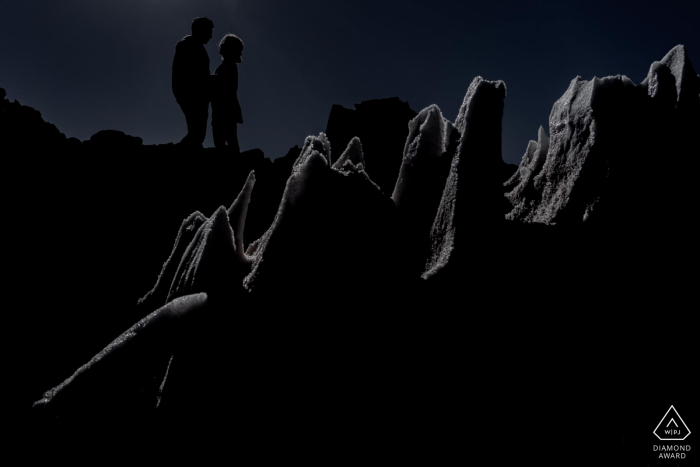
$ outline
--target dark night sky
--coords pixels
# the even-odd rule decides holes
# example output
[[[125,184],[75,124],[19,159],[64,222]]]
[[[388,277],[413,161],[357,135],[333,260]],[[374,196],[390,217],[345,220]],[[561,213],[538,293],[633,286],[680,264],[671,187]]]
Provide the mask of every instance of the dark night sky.
[[[470,82],[478,74],[489,80],[504,80],[508,89],[503,120],[503,156],[507,162],[518,163],[530,139],[536,139],[539,124],[546,127],[552,104],[563,94],[572,78],[625,74],[638,84],[646,75],[649,65],[678,44],[685,44],[696,69],[700,69],[700,1],[688,0],[669,2],[597,1],[438,1],[236,0],[2,1],[0,34],[0,87],[7,89],[8,97],[40,110],[46,120],[56,124],[66,135],[86,139],[99,130],[111,128],[142,137],[147,144],[178,141],[185,133],[184,118],[173,97],[170,84],[174,45],[188,32],[193,16],[208,16],[217,26],[207,47],[213,72],[219,61],[217,43],[227,31],[239,35],[245,43],[239,92],[245,123],[239,130],[242,150],[259,147],[272,159],[284,155],[289,147],[302,144],[305,137],[324,130],[332,103],[349,106],[367,99],[398,96],[417,111],[435,102],[449,120],[454,120]],[[206,146],[212,146],[209,126]]]

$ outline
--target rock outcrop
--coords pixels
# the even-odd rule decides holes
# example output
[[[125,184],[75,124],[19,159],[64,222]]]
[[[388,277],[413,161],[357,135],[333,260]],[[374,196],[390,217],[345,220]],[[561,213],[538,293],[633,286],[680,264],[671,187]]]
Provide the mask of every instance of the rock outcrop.
[[[695,171],[678,171],[671,160],[680,159],[697,166],[694,156],[700,148],[691,128],[700,126],[700,104],[698,95],[700,84],[683,46],[677,46],[659,62],[653,62],[646,79],[638,87],[624,75],[586,81],[579,78],[574,79],[565,94],[555,103],[550,116],[550,139],[547,150],[540,130],[539,145],[529,147],[520,165],[519,173],[504,185],[511,190],[505,195],[513,207],[506,217],[511,220],[546,224],[575,225],[592,222],[597,225],[640,225],[651,213],[664,211],[680,222],[690,203],[692,180],[687,174]],[[650,179],[655,179],[654,187],[647,186]],[[543,149],[547,153],[543,162]]]
[[[378,285],[372,278],[382,274],[389,275],[390,260],[393,256],[394,247],[391,243],[394,211],[394,205],[369,178],[364,171],[359,144],[351,142],[340,161],[345,161],[339,169],[330,166],[330,145],[322,132],[318,137],[312,136],[307,138],[301,153],[295,162],[274,221],[269,229],[248,252],[252,257],[252,271],[245,280],[245,287],[261,297],[284,290],[301,290],[312,285],[325,293],[352,283],[361,283],[364,290]],[[383,245],[379,251],[376,245]]]
[[[362,149],[362,145],[359,138],[353,137],[340,157],[335,162],[332,167],[337,170],[344,171],[355,171],[359,169],[364,169],[365,163]]]
[[[422,272],[428,253],[430,232],[442,196],[454,151],[450,153],[445,151],[449,143],[445,140],[455,133],[446,133],[446,123],[439,108],[434,105],[422,110],[409,124],[409,133],[404,150],[403,160],[392,198],[397,208],[402,236],[403,249],[406,260],[414,274],[418,275]]]
[[[385,194],[391,195],[395,185],[399,169],[402,162],[402,155],[408,132],[408,122],[416,116],[416,112],[412,110],[407,102],[403,102],[397,96],[392,98],[369,100],[355,105],[355,109],[348,109],[336,104],[332,107],[328,120],[325,132],[333,148],[345,148],[355,136],[362,141],[363,155],[368,167],[366,170],[371,178]]]
[[[700,78],[695,72],[684,46],[678,45],[668,52],[661,61],[652,63],[648,75],[640,85],[647,88],[649,97],[664,99],[664,95],[682,110],[697,111],[700,106]],[[671,88],[671,83],[675,88],[675,96]],[[657,97],[658,93],[662,95]]]
[[[311,136],[273,163],[256,149],[238,155],[212,150],[188,152],[173,145],[151,146],[112,132],[79,144],[81,157],[42,160],[41,170],[25,171],[25,190],[44,194],[41,215],[14,229],[31,247],[17,249],[29,266],[18,273],[34,295],[39,286],[47,298],[37,327],[37,355],[31,371],[36,434],[74,419],[88,427],[123,424],[141,440],[161,436],[172,446],[187,441],[191,431],[235,425],[237,440],[252,449],[275,442],[320,444],[342,439],[353,446],[394,433],[402,441],[412,434],[421,438],[458,417],[489,423],[489,437],[505,419],[540,433],[551,427],[535,413],[546,403],[564,405],[576,415],[562,424],[580,440],[589,435],[579,422],[587,416],[596,423],[628,395],[652,383],[647,370],[661,347],[630,338],[643,310],[674,311],[673,346],[695,342],[675,335],[691,327],[693,278],[687,271],[697,260],[693,210],[696,203],[700,79],[680,46],[650,68],[647,79],[638,86],[622,75],[587,81],[576,77],[550,114],[549,135],[541,126],[514,174],[501,157],[501,126],[506,90],[503,81],[472,80],[454,124],[433,105],[416,114],[398,100],[363,102],[355,111],[334,106],[326,135]],[[606,390],[574,403],[568,388],[605,381]],[[680,372],[672,390],[692,392],[691,377]],[[463,404],[465,394],[498,404]],[[672,347],[685,366],[694,354]],[[122,141],[99,146],[102,136]],[[65,264],[79,264],[67,278]],[[612,401],[608,388],[623,388]]]
[[[501,151],[501,122],[506,91],[503,81],[491,82],[478,77],[470,85],[454,125],[460,136],[459,145],[452,161],[450,171],[430,234],[430,254],[425,268],[424,277],[429,278],[445,268],[450,262],[453,268],[460,269],[469,263],[469,257],[482,248],[481,241],[492,235],[492,231],[502,221],[502,181],[500,171],[502,162]]]
[[[142,146],[143,142],[142,138],[128,135],[123,132],[115,130],[102,130],[91,136],[89,140],[82,143],[92,150],[131,150],[137,150]]]
[[[181,261],[188,247],[198,233],[202,225],[207,220],[205,216],[198,212],[194,212],[184,220],[179,230],[171,253],[168,259],[164,264],[161,272],[152,290],[138,301],[138,305],[144,309],[149,311],[159,307],[166,303],[170,289]]]
[[[200,312],[207,303],[207,294],[196,294],[179,298],[159,308],[140,320],[96,355],[61,384],[46,392],[40,400],[34,403],[35,410],[41,411],[46,418],[59,418],[66,421],[79,420],[84,422],[91,419],[97,421],[116,420],[126,416],[135,422],[149,418],[157,404],[160,396],[161,383],[167,371],[168,357],[179,348],[186,347],[192,326],[197,326],[202,317]]]
[[[81,144],[77,138],[67,138],[65,134],[61,133],[55,125],[47,122],[42,117],[41,112],[31,107],[20,104],[17,100],[10,102],[6,97],[6,90],[0,87],[0,151],[4,154],[45,150],[58,151],[66,151],[70,153],[80,148]]]

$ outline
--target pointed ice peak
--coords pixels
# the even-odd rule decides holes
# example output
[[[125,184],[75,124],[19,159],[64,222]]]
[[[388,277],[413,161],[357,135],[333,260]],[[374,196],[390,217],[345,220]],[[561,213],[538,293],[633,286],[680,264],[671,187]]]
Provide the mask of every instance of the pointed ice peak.
[[[301,170],[307,173],[312,172],[317,169],[322,168],[329,168],[329,163],[328,159],[325,154],[323,154],[317,151],[313,151],[308,157],[303,166]]]
[[[436,175],[439,170],[436,165],[445,151],[445,121],[438,106],[432,105],[420,111],[418,115],[409,122],[409,132],[404,149],[402,165],[392,195],[392,199],[397,207],[412,203],[410,199],[414,197],[421,198],[431,181],[425,178],[431,178]]]
[[[454,126],[460,135],[456,153],[452,159],[449,173],[430,232],[430,246],[423,274],[424,280],[433,277],[450,262],[456,264],[453,271],[465,266],[468,261],[457,257],[466,258],[470,249],[474,247],[475,235],[482,235],[503,221],[502,209],[503,203],[503,184],[499,170],[503,164],[501,149],[501,135],[503,110],[506,88],[502,81],[490,82],[478,77],[471,82]]]
[[[217,227],[221,225],[225,220],[228,226],[228,217],[227,210],[224,206],[220,206],[212,215],[209,220],[209,223],[211,226],[209,230]]]
[[[214,281],[216,276],[220,275],[222,268],[234,266],[236,250],[233,231],[230,226],[226,208],[222,205],[199,229],[184,254],[179,265],[171,286],[168,296],[167,301],[186,294],[193,293],[199,288],[199,292],[210,290],[203,290]]]
[[[323,180],[323,175],[329,172],[329,167],[327,158],[317,151],[312,151],[307,156],[305,161],[295,166],[291,174],[287,180],[284,192],[279,207],[272,224],[267,231],[259,241],[259,245],[252,251],[258,252],[264,250],[270,235],[275,229],[276,225],[281,222],[289,206],[293,206],[297,205],[307,192],[313,189],[317,181]]]
[[[427,108],[422,110],[417,117],[420,122],[421,114],[427,111],[427,115],[424,119],[423,123],[420,125],[420,129],[435,127],[439,128],[441,135],[444,134],[444,119],[441,111],[437,105],[433,104]]]
[[[351,160],[345,160],[345,161],[342,166],[337,169],[338,171],[347,173],[364,171],[364,167],[362,163],[356,164],[358,165],[353,164]]]
[[[676,86],[676,80],[668,67],[660,62],[654,62],[651,66],[648,76],[641,84],[646,87],[649,96],[659,101],[665,101],[674,104],[678,101],[678,92]]]
[[[527,177],[530,172],[529,167],[535,155],[538,146],[538,142],[530,140],[526,149],[526,151],[522,157],[518,168],[507,181],[503,183],[506,198],[510,199],[511,192],[519,186]]]
[[[236,249],[234,237],[234,233],[230,225],[227,210],[224,206],[220,206],[209,219],[206,223],[202,225],[203,232],[201,241],[202,245],[198,252],[195,266],[197,266],[203,257],[212,253],[212,248],[217,249],[223,246],[227,249]]]
[[[540,126],[538,132],[538,138],[537,145],[541,152],[542,152],[546,155],[548,151],[550,140],[543,126]]]
[[[317,136],[310,135],[306,138],[300,154],[293,166],[293,171],[297,171],[298,167],[304,164],[310,158],[311,154],[316,153],[320,154],[326,159],[329,166],[331,165],[331,157],[330,159],[331,152],[330,143],[325,134],[322,132]]]
[[[501,145],[501,135],[503,108],[504,100],[506,96],[506,87],[504,81],[487,81],[480,77],[476,77],[469,86],[455,124],[456,129],[459,135],[459,141],[453,161],[455,168],[461,163],[474,164],[472,163],[502,164]],[[486,143],[484,132],[488,133],[492,140]],[[482,149],[476,149],[472,144],[484,145]],[[474,113],[481,114],[480,118],[473,118]],[[503,182],[498,182],[499,191]],[[463,161],[466,156],[469,162]]]
[[[498,93],[502,93],[504,99],[507,93],[506,87],[504,81],[490,81],[484,80],[481,76],[477,76],[471,83],[465,96],[454,124],[455,127],[463,136],[468,117],[468,113],[470,106],[470,102],[473,98],[481,89],[490,88]]]
[[[195,211],[183,221],[182,226],[185,230],[190,231],[196,231],[199,227],[199,225],[203,224],[208,219],[200,211]]]
[[[619,91],[625,89],[632,90],[635,86],[631,80],[622,74],[600,78],[594,77],[590,80],[583,80],[579,75],[572,80],[567,90],[555,103],[550,114],[549,125],[551,136],[565,129],[568,121],[575,116],[582,116],[590,111],[598,109],[599,104],[609,101],[608,97],[600,96],[620,95]]]
[[[432,154],[436,157],[440,156],[444,151],[445,145],[444,137],[445,131],[445,121],[438,106],[433,104],[420,111],[418,115],[409,122],[409,132],[404,149],[404,160],[415,157],[419,152]],[[423,147],[422,151],[417,150],[418,145]],[[429,150],[426,146],[430,146]]]
[[[686,51],[685,47],[682,45],[678,45],[665,55],[661,62],[668,67],[676,79],[676,88],[678,95],[678,99],[682,100],[681,91],[685,80],[698,75],[696,75]]]
[[[360,165],[364,166],[365,164],[361,142],[358,137],[353,137],[345,150],[338,160],[333,164],[332,168],[339,170],[343,169],[347,163],[352,164],[347,168],[351,170]]]
[[[328,171],[329,167],[328,158],[324,155],[317,151],[312,151],[307,157],[303,164],[295,167],[291,175],[288,180],[283,197],[283,205],[285,198],[289,203],[296,204],[307,190],[310,181],[317,180],[317,177]],[[311,184],[315,183],[312,181]]]
[[[251,171],[240,193],[227,212],[230,224],[234,232],[236,251],[241,260],[246,260],[243,247],[244,241],[244,234],[247,212],[253,188],[256,180],[254,171]]]
[[[197,210],[183,221],[179,230],[171,253],[164,265],[153,289],[137,302],[139,306],[148,310],[152,310],[160,307],[165,304],[169,289],[184,253],[200,228],[208,219]]]
[[[509,193],[506,193],[506,197],[513,203],[516,209],[519,209],[517,197],[526,189],[527,185],[532,183],[533,177],[537,175],[544,164],[549,148],[550,140],[542,125],[538,131],[538,141],[529,141],[525,154],[522,157],[520,165],[518,169],[503,185]]]
[[[291,226],[295,221],[288,221],[303,212],[311,205],[315,205],[315,200],[327,194],[328,181],[333,172],[330,168],[327,157],[319,151],[312,149],[314,142],[309,136],[305,144],[304,150],[295,163],[293,170],[288,179],[275,217],[271,225],[261,238],[252,243],[247,250],[247,255],[252,257],[252,268],[243,281],[244,288],[251,291],[259,277],[261,265],[264,263],[263,258],[266,254],[268,246],[276,238],[282,238],[281,242],[285,242],[285,228],[280,226]],[[270,266],[261,266],[264,270]]]
[[[202,220],[203,222],[207,220],[206,216],[199,211],[195,211],[187,217],[183,223],[183,225],[188,225],[198,219]]]
[[[686,102],[693,105],[698,105],[700,86],[700,78],[696,73],[691,63],[684,45],[678,45],[666,54],[661,61],[655,62],[651,65],[647,76],[641,85],[648,87],[648,92],[651,97],[655,97],[659,95],[668,97],[672,94],[668,91],[664,91],[664,88],[670,86],[671,76],[675,82],[676,98],[676,103]]]

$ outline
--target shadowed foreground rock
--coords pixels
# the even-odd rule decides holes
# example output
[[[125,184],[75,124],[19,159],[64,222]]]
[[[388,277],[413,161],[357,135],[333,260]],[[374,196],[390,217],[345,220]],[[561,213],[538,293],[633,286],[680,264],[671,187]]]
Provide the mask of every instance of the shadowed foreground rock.
[[[49,418],[58,417],[62,419],[101,422],[127,415],[134,421],[152,416],[160,395],[161,384],[166,372],[169,355],[177,348],[185,345],[188,339],[186,335],[204,317],[200,312],[206,301],[206,293],[181,297],[151,313],[125,332],[58,386],[46,392],[41,400],[34,404],[35,410],[40,410]]]
[[[475,77],[453,124],[433,105],[416,114],[400,101],[364,103],[355,111],[334,107],[328,129],[336,140],[321,133],[272,163],[256,150],[232,160],[226,152],[178,153],[174,146],[139,147],[140,159],[113,184],[97,170],[94,181],[70,184],[54,174],[72,174],[80,165],[69,160],[46,165],[57,206],[71,206],[71,212],[42,210],[41,225],[17,228],[37,248],[45,244],[48,224],[57,253],[36,259],[50,293],[67,295],[67,313],[42,315],[43,360],[34,364],[50,374],[54,363],[82,361],[66,371],[65,363],[39,383],[53,388],[34,404],[34,432],[59,436],[72,421],[89,429],[111,426],[175,455],[197,435],[208,442],[224,438],[233,451],[278,460],[330,451],[334,454],[403,453],[412,458],[416,446],[425,446],[431,459],[444,448],[467,445],[467,455],[478,464],[516,464],[547,434],[548,464],[644,464],[641,408],[664,396],[689,404],[698,392],[691,371],[674,373],[673,387],[648,368],[666,369],[664,349],[673,348],[674,365],[692,368],[691,336],[693,276],[687,272],[698,259],[692,213],[697,201],[697,77],[682,46],[652,66],[641,86],[621,76],[585,81],[577,77],[551,110],[549,134],[540,126],[537,142],[531,140],[516,174],[509,173],[501,157],[501,123],[506,84]],[[401,107],[406,131],[396,154],[393,135],[378,146],[356,129],[377,128],[379,111],[365,125],[364,110]],[[65,262],[79,259],[77,252],[96,257],[73,283],[59,282]],[[590,451],[590,432],[609,451]],[[130,313],[120,308],[151,288]],[[71,353],[70,341],[85,343],[87,351]],[[385,161],[376,149],[385,143],[393,148]],[[598,429],[614,413],[615,430]],[[88,192],[100,208],[84,209]],[[551,408],[561,411],[552,430]],[[125,207],[125,192],[139,200]],[[65,435],[71,447],[84,438]],[[91,355],[98,354],[60,383]],[[138,277],[150,283],[131,285]]]
[[[355,109],[347,109],[339,105],[333,105],[329,116],[325,133],[338,157],[354,136],[362,141],[364,156],[366,163],[365,169],[373,180],[385,194],[391,195],[395,184],[402,159],[402,152],[408,133],[407,123],[416,116],[416,112],[411,109],[408,104],[395,97],[391,98],[365,101],[355,105]]]
[[[361,297],[369,295],[369,288],[384,288],[396,273],[393,262],[396,258],[394,224],[395,206],[368,177],[363,168],[361,153],[350,157],[350,151],[360,151],[358,143],[351,141],[345,153],[347,160],[339,170],[330,166],[330,147],[325,136],[322,132],[318,137],[309,136],[289,178],[277,215],[271,227],[249,252],[254,255],[252,272],[245,280],[245,287],[263,300],[267,294],[290,293],[311,287],[325,294],[338,289],[353,288],[362,283]],[[356,167],[352,162],[352,158],[359,162]]]
[[[392,198],[397,207],[402,235],[404,243],[402,254],[406,256],[406,261],[415,277],[422,273],[428,253],[430,232],[443,192],[454,152],[445,151],[449,144],[445,139],[457,132],[446,133],[446,123],[439,108],[433,105],[421,111],[409,124],[409,135],[406,141],[403,160]]]
[[[476,77],[469,87],[454,127],[460,134],[459,146],[454,157],[430,235],[431,249],[424,275],[425,279],[433,276],[449,265],[453,268],[468,264],[471,257],[485,246],[481,244],[503,220],[501,212],[502,203],[501,154],[501,121],[506,90],[503,81],[492,82]]]

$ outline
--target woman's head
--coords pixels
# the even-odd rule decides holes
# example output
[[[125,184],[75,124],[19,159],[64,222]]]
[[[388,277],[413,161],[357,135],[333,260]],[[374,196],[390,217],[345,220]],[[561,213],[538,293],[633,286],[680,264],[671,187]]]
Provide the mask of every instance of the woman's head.
[[[224,58],[230,58],[234,60],[238,63],[242,62],[241,61],[242,53],[244,45],[241,39],[237,36],[233,34],[226,34],[222,39],[219,45],[219,51],[220,55]]]

